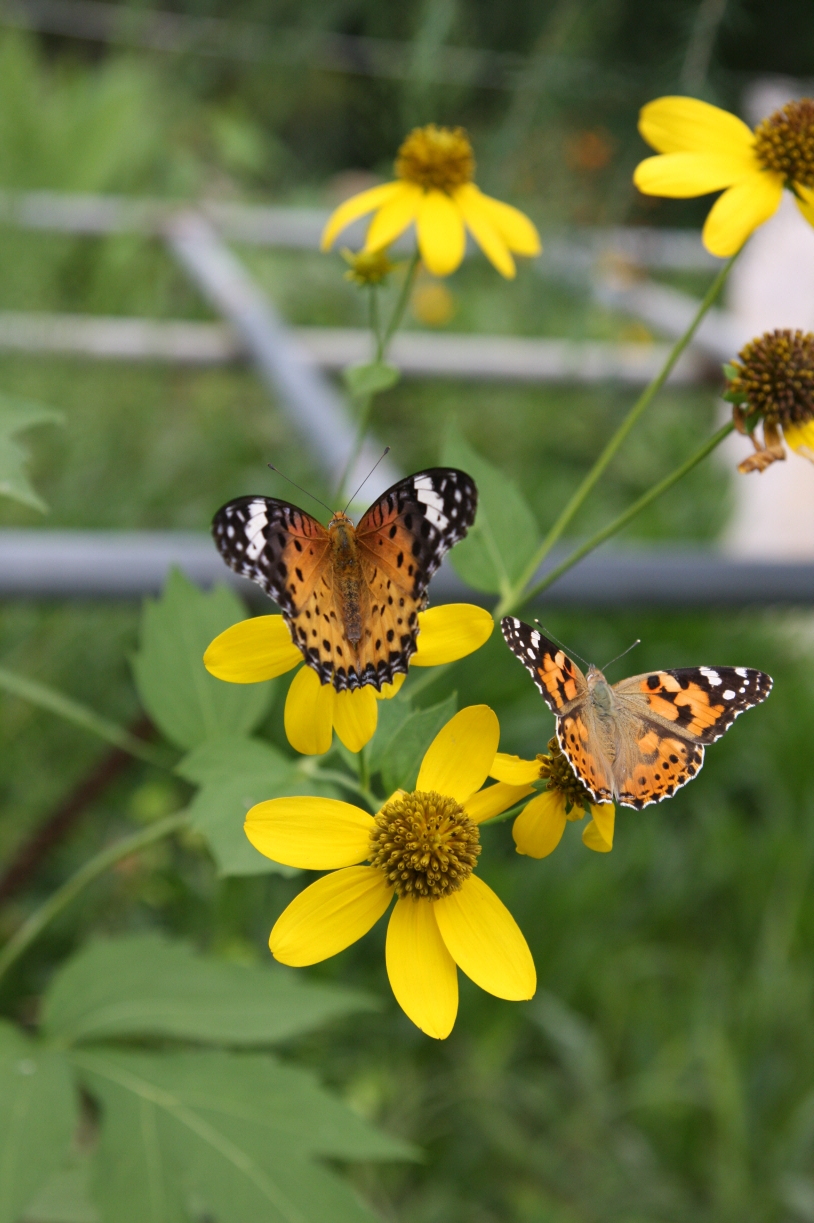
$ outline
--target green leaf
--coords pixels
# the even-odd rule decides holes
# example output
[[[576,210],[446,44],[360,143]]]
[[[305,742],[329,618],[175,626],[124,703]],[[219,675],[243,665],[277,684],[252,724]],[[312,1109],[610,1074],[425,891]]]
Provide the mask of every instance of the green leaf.
[[[190,1213],[212,1215],[221,1223],[370,1223],[375,1218],[342,1180],[314,1161],[319,1156],[347,1159],[402,1159],[412,1157],[412,1149],[374,1130],[347,1108],[324,1092],[308,1072],[278,1064],[270,1055],[191,1052],[171,1054],[97,1050],[75,1051],[70,1055],[91,1095],[101,1103],[103,1121],[92,1194],[106,1223],[186,1223]]]
[[[413,716],[414,710],[407,695],[401,694],[394,698],[380,701],[378,705],[378,719],[376,733],[368,749],[368,768],[372,775],[379,773],[384,766],[392,743],[396,740],[405,724]]]
[[[45,513],[48,508],[33,488],[26,473],[26,467],[29,457],[28,450],[15,440],[17,434],[32,427],[47,423],[62,423],[64,418],[61,412],[35,402],[0,395],[0,495],[6,496]]]
[[[62,1053],[46,1049],[5,1022],[0,1020],[0,1223],[16,1223],[23,1211],[65,1161],[76,1120],[76,1102],[68,1065]]]
[[[99,1223],[98,1213],[89,1198],[88,1183],[89,1170],[87,1158],[73,1167],[57,1172],[29,1204],[24,1213],[21,1223]]]
[[[134,678],[143,704],[152,719],[166,737],[180,747],[189,749],[209,738],[230,734],[248,734],[266,714],[272,697],[271,683],[231,684],[209,675],[202,662],[203,654],[213,638],[233,624],[245,618],[245,612],[237,596],[224,586],[203,593],[178,570],[172,570],[160,600],[145,600],[141,624],[141,646],[133,661]]]
[[[189,946],[151,934],[96,941],[80,951],[55,977],[44,1000],[43,1031],[61,1044],[79,1044],[102,1040],[142,1038],[176,1039],[234,1046],[260,1046],[286,1039],[352,1012],[376,1009],[375,1001],[360,993],[335,986],[311,984],[295,972],[270,963],[261,969],[198,956]]]
[[[296,874],[296,869],[273,862],[257,851],[246,838],[243,828],[246,813],[253,805],[268,798],[299,794],[337,797],[334,786],[303,774],[298,765],[269,744],[245,737],[232,736],[203,742],[177,765],[177,771],[187,780],[202,787],[189,806],[193,828],[206,837],[221,876],[250,875],[263,873]]]
[[[413,711],[410,716],[382,748],[380,769],[385,790],[389,793],[398,788],[413,790],[423,757],[432,740],[442,727],[457,711],[457,693],[452,693],[443,702],[427,708]]]
[[[443,454],[443,463],[462,468],[474,478],[478,488],[478,507],[476,521],[465,539],[450,552],[450,562],[463,580],[476,589],[492,593],[508,594],[534,555],[540,538],[536,520],[525,500],[511,479],[474,451],[455,427],[448,434]]]
[[[370,395],[374,395],[390,388],[399,380],[400,372],[397,368],[387,363],[374,362],[365,364],[360,364],[348,367],[343,372],[342,377],[351,394],[359,398]]]

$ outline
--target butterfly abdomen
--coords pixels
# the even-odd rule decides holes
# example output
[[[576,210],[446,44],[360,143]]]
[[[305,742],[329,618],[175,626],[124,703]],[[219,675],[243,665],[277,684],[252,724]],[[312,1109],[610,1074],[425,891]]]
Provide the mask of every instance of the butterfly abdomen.
[[[334,588],[341,611],[345,637],[353,646],[357,645],[362,636],[362,597],[364,586],[364,577],[358,551],[355,527],[344,515],[336,514],[329,527],[333,566]]]

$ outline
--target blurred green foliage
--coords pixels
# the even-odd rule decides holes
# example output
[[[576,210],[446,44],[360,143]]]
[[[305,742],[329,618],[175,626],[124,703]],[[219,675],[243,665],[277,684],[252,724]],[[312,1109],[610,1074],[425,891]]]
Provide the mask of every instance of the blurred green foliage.
[[[573,828],[552,858],[537,863],[515,856],[506,824],[487,830],[482,871],[515,912],[537,960],[542,990],[528,1007],[500,1002],[464,985],[456,1031],[440,1046],[417,1033],[390,999],[383,966],[383,930],[296,981],[360,986],[384,999],[383,1011],[335,1017],[329,1033],[287,1031],[286,1061],[314,1069],[354,1112],[424,1150],[423,1164],[354,1169],[353,1180],[384,1217],[406,1223],[698,1223],[810,1223],[814,1218],[814,906],[810,898],[814,845],[810,750],[814,727],[814,637],[809,617],[768,612],[594,615],[546,611],[545,623],[577,651],[601,662],[642,636],[634,668],[725,662],[760,666],[776,676],[774,695],[710,752],[702,776],[665,806],[620,814],[613,854],[589,854]],[[0,33],[0,186],[151,194],[334,203],[347,168],[385,174],[406,125],[426,119],[467,123],[475,139],[481,184],[523,205],[543,223],[694,223],[706,203],[637,201],[628,174],[643,148],[635,131],[636,108],[651,96],[685,88],[694,44],[700,66],[692,92],[737,109],[749,72],[809,73],[814,25],[807,0],[730,0],[704,48],[697,0],[498,5],[488,0],[386,6],[371,0],[308,5],[185,2],[182,11],[420,41],[428,56],[446,42],[538,55],[535,70],[515,93],[432,85],[417,72],[406,82],[189,56],[138,56],[68,41]],[[243,492],[279,492],[263,465],[270,459],[321,496],[329,492],[253,375],[241,368],[203,371],[0,356],[0,389],[63,410],[66,427],[30,434],[32,482],[50,506],[53,526],[205,528],[217,505]],[[59,999],[55,968],[91,934],[134,937],[159,928],[208,950],[213,972],[267,962],[266,935],[303,880],[273,874],[224,878],[201,844],[213,812],[237,822],[246,791],[228,793],[216,752],[193,750],[173,778],[134,763],[0,916],[2,936],[104,841],[183,804],[196,786],[200,829],[173,845],[159,845],[100,880],[27,955],[2,997],[6,1015],[33,1027],[45,996]],[[403,382],[382,396],[377,425],[406,471],[440,459],[450,428],[507,474],[544,530],[628,405],[626,391]],[[160,245],[136,236],[94,239],[0,229],[0,307],[199,318],[209,314]],[[0,610],[2,664],[51,683],[125,723],[140,710],[127,659],[137,650],[137,608],[14,604]],[[100,747],[79,730],[6,696],[0,702],[0,856],[6,858],[100,758]],[[455,329],[622,339],[630,323],[525,270],[511,286],[474,260],[451,280]],[[711,392],[668,390],[625,449],[575,529],[588,532],[690,452],[715,419]],[[504,751],[542,751],[552,722],[525,674],[496,639],[416,695],[413,718],[457,692],[458,704],[487,700],[500,712]],[[299,323],[361,325],[364,312],[336,257],[241,251],[288,318]],[[713,539],[726,519],[729,477],[710,462],[662,502],[631,534],[664,540]],[[255,738],[240,737],[247,780],[260,783],[281,766],[282,681]],[[74,1098],[61,1059],[46,1084],[55,1143],[65,1138]],[[104,1057],[149,1060],[167,1036],[166,1018],[130,1028],[132,1046]],[[180,1094],[193,1060],[234,1056],[200,1048],[177,1053]],[[234,1047],[236,1038],[178,1026],[173,1037]],[[39,522],[32,510],[0,502],[0,520],[9,526]],[[97,1071],[83,1066],[83,1085],[104,1094]],[[344,1159],[350,1148],[330,1143],[311,1149]],[[55,1215],[47,1194],[37,1206],[41,1223]]]

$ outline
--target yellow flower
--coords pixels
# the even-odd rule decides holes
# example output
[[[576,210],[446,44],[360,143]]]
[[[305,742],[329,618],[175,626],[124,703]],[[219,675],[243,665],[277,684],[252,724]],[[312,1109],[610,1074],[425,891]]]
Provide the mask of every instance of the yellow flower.
[[[375,734],[378,717],[378,699],[389,699],[397,693],[406,676],[398,675],[394,684],[384,686],[380,694],[370,684],[352,691],[336,692],[332,684],[321,684],[317,672],[305,664],[296,673],[289,688],[285,704],[284,725],[289,742],[300,754],[321,755],[330,749],[334,730],[348,750],[358,752]],[[216,637],[203,655],[207,670],[221,680],[236,683],[260,682],[280,676],[303,663],[303,656],[281,614],[256,617],[237,623]],[[435,666],[461,659],[482,646],[493,631],[493,619],[486,610],[470,604],[444,604],[418,613],[419,630],[417,651],[410,660],[410,666]]]
[[[750,341],[738,355],[738,359],[725,368],[727,387],[724,397],[733,403],[733,419],[738,430],[751,438],[756,451],[738,465],[742,473],[764,470],[775,461],[786,457],[782,439],[800,455],[814,462],[814,333],[777,329]],[[763,440],[757,434],[758,424],[762,425]]]
[[[737,252],[752,232],[776,212],[785,186],[792,191],[804,217],[814,225],[814,102],[810,99],[789,103],[760,123],[753,133],[738,117],[695,98],[667,96],[647,104],[640,113],[639,130],[646,141],[661,154],[641,162],[634,173],[634,184],[645,194],[678,198],[695,197],[724,189],[708,215],[703,230],[703,243],[712,254],[725,258]]]
[[[426,267],[435,276],[445,276],[455,271],[465,256],[466,228],[502,276],[512,279],[517,272],[511,252],[532,257],[542,250],[537,229],[521,211],[482,193],[472,180],[476,167],[469,139],[462,128],[449,129],[432,124],[413,130],[402,144],[395,165],[397,180],[363,191],[341,204],[330,216],[322,236],[321,249],[328,250],[340,232],[355,220],[371,212],[376,213],[368,229],[364,251],[375,252],[387,247],[415,221],[419,251]]]
[[[518,853],[536,858],[546,857],[555,850],[561,840],[567,821],[582,821],[587,811],[593,817],[583,831],[582,840],[587,847],[597,852],[609,852],[613,846],[615,807],[614,803],[594,804],[583,784],[575,776],[556,739],[552,738],[548,744],[549,756],[539,755],[532,761],[498,752],[490,770],[490,776],[505,784],[520,785],[546,779],[546,789],[535,796],[515,819],[512,832]]]
[[[425,753],[414,792],[397,791],[375,815],[339,800],[302,797],[271,799],[250,809],[244,826],[249,840],[260,852],[277,862],[306,869],[331,871],[301,892],[277,920],[268,942],[275,959],[290,966],[311,965],[337,954],[366,934],[397,896],[387,931],[386,966],[393,993],[408,1017],[428,1035],[442,1040],[452,1031],[458,1008],[457,966],[483,990],[512,1001],[532,998],[536,988],[536,973],[528,945],[511,915],[493,891],[473,873],[480,850],[479,824],[503,811],[531,791],[531,786],[498,784],[483,789],[499,740],[499,720],[487,705],[465,707],[444,726]]]

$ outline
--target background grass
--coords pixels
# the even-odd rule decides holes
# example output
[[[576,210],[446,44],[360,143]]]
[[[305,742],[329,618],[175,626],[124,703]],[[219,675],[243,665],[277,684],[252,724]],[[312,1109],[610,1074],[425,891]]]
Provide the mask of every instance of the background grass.
[[[621,812],[612,855],[587,852],[573,824],[553,857],[537,863],[515,855],[507,824],[488,830],[482,870],[515,912],[537,960],[541,991],[530,1005],[504,1004],[463,983],[460,1019],[448,1042],[431,1043],[406,1020],[388,994],[381,929],[311,975],[361,983],[382,996],[384,1010],[291,1046],[290,1055],[315,1066],[360,1110],[425,1148],[425,1164],[353,1174],[386,1218],[412,1223],[550,1223],[814,1220],[814,903],[811,898],[814,828],[810,754],[814,725],[814,637],[809,616],[775,612],[603,615],[576,610],[545,613],[550,628],[583,655],[603,662],[640,636],[644,645],[619,668],[745,662],[773,673],[774,695],[710,752],[702,777],[663,807]],[[448,41],[560,56],[569,71],[548,77],[533,98],[281,68],[107,53],[74,42],[0,33],[0,186],[321,203],[335,200],[340,170],[383,173],[406,124],[432,118],[470,124],[484,184],[527,208],[544,228],[566,223],[696,223],[705,203],[651,205],[632,196],[629,171],[643,150],[634,131],[636,108],[650,96],[678,88],[699,10],[694,1],[496,6],[493,2],[386,6],[370,2],[330,7],[232,4],[222,14],[425,41],[439,27]],[[31,432],[32,476],[52,508],[44,526],[204,529],[220,503],[244,492],[276,492],[269,459],[322,496],[329,492],[255,376],[242,367],[203,371],[2,356],[0,389],[62,408],[67,423]],[[437,460],[446,425],[454,417],[471,443],[517,480],[545,527],[623,414],[630,395],[616,389],[532,388],[407,381],[382,398],[376,426],[406,471]],[[203,849],[191,838],[124,863],[87,893],[28,955],[4,999],[5,1010],[33,1023],[40,991],[63,954],[95,931],[163,927],[231,957],[264,961],[268,928],[302,882],[274,877],[219,882]],[[160,246],[138,238],[81,239],[0,229],[0,308],[206,318],[210,313]],[[5,604],[0,611],[0,660],[127,723],[139,713],[127,661],[136,644],[138,609],[130,604]],[[5,860],[104,752],[95,741],[6,695],[0,698],[0,854]],[[630,323],[527,269],[508,285],[479,260],[450,279],[456,330],[621,339]],[[734,107],[750,71],[808,72],[814,34],[808,5],[729,2],[698,92]],[[666,392],[620,455],[574,531],[589,531],[691,451],[715,420],[714,394],[704,388]],[[187,793],[182,783],[134,763],[0,916],[3,934],[108,837],[178,807]],[[553,723],[523,671],[497,639],[424,692],[427,703],[454,686],[461,702],[488,701],[499,711],[506,751],[543,751]],[[242,250],[241,254],[292,323],[360,325],[363,311],[337,257]],[[709,462],[632,530],[634,537],[713,540],[726,521],[731,475]],[[580,163],[579,140],[587,131],[606,143],[608,162],[592,170]],[[2,525],[40,524],[32,511],[0,503]],[[284,679],[264,730],[279,742]]]

